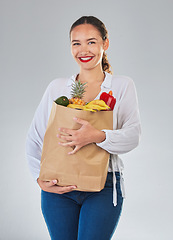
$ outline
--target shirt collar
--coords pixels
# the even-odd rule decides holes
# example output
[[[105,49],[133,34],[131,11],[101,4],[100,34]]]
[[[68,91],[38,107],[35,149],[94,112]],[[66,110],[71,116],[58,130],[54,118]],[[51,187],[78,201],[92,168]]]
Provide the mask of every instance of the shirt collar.
[[[112,85],[112,75],[110,73],[104,72],[105,74],[105,78],[101,86],[101,88],[104,87],[102,88],[106,88],[110,89]],[[74,82],[78,74],[75,74],[70,77],[72,78],[69,78],[67,82],[67,86],[71,86],[73,82],[73,80]]]

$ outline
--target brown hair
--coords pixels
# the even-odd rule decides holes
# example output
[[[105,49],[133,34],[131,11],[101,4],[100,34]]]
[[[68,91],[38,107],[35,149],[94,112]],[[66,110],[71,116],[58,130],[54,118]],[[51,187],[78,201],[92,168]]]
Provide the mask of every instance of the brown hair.
[[[103,40],[104,42],[108,37],[108,33],[106,28],[103,22],[101,21],[97,18],[93,16],[82,16],[82,17],[75,21],[72,25],[70,29],[70,36],[72,31],[76,26],[78,26],[82,24],[90,24],[94,26],[100,33]],[[111,66],[108,61],[107,56],[107,55],[104,51],[102,61],[102,67],[103,71],[105,71],[112,74],[111,67]]]

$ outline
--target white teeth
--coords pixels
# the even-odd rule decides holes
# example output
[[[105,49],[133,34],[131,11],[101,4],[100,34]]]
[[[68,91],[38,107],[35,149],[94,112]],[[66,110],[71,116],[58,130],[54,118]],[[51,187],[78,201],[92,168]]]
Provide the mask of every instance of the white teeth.
[[[84,58],[79,58],[82,60],[89,60],[93,58],[91,57],[88,57]]]

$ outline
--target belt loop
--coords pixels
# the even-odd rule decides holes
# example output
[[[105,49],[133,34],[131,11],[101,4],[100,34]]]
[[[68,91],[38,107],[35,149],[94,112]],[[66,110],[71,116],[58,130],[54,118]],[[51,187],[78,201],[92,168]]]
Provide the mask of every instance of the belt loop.
[[[117,197],[116,182],[115,169],[112,157],[111,159],[113,174],[113,203],[115,207],[117,204]]]
[[[123,164],[120,158],[118,156],[117,159],[117,163],[118,169],[120,173],[120,183],[122,195],[123,198],[125,198],[125,190],[124,181],[122,169],[123,168]]]

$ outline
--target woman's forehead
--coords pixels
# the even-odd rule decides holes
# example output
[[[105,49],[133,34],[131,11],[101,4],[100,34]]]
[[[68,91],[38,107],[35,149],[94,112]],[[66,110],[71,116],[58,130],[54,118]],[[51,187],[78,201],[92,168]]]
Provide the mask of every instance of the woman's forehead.
[[[101,35],[99,31],[98,32],[97,28],[90,24],[83,24],[76,26],[71,32],[71,39],[74,40],[74,38],[95,38],[93,37],[97,38],[101,37]]]

